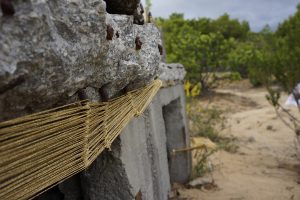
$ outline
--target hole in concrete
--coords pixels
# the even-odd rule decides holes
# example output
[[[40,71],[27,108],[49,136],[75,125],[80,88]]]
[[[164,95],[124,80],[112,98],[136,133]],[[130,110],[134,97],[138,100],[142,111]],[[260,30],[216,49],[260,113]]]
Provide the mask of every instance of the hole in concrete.
[[[133,15],[134,13],[137,9],[140,2],[140,0],[104,0],[106,3],[106,11],[111,14],[120,14]]]
[[[20,85],[25,82],[25,78],[24,76],[20,76],[12,80],[7,84],[1,87],[0,88],[0,94],[2,94],[6,92],[15,88],[15,87]]]
[[[110,87],[111,83],[106,83],[108,84],[104,84],[100,89],[99,87],[99,93],[101,97],[101,100],[105,102],[109,100],[109,93],[108,91]]]
[[[139,36],[137,36],[135,40],[136,50],[140,50],[143,44],[141,41]]]
[[[77,93],[79,100],[86,100],[87,98],[86,94],[85,93],[84,89],[79,89],[77,92]]]
[[[64,194],[60,191],[58,186],[54,186],[54,187],[50,189],[44,193],[39,196],[33,199],[36,200],[64,200]]]
[[[112,40],[114,34],[114,30],[111,25],[107,25],[107,29],[106,33],[107,31],[106,39],[108,40]]]
[[[186,140],[186,134],[185,127],[184,118],[182,114],[182,107],[181,103],[180,98],[177,98],[169,103],[169,104],[163,107],[163,116],[165,124],[166,135],[167,143],[167,147],[168,159],[170,179],[171,183],[175,182],[182,183],[186,183],[189,179],[189,175],[190,171],[189,166],[189,152],[182,152],[174,154],[171,152],[175,149],[185,148],[187,143]]]
[[[5,16],[13,16],[15,12],[14,4],[13,6],[12,1],[8,0],[1,0],[0,2],[0,6],[2,11],[2,15]]]
[[[159,44],[158,43],[158,47],[160,55],[163,55],[163,46]]]
[[[134,16],[134,20],[133,22],[134,24],[143,25],[144,23],[144,15],[143,17],[144,10],[142,5],[140,2],[140,0],[104,0],[106,3],[106,11],[111,14],[133,15]]]

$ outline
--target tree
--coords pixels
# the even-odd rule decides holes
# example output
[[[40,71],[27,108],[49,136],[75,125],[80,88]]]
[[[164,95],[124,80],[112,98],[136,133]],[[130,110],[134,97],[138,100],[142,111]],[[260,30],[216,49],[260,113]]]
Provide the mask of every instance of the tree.
[[[185,20],[183,14],[174,13],[167,19],[158,18],[157,23],[164,31],[164,39],[166,44],[167,60],[169,62],[180,62],[187,68],[187,79],[191,81],[194,84],[201,83],[201,87],[204,91],[208,89],[212,86],[213,73],[218,70],[225,68],[225,63],[228,53],[233,46],[234,42],[234,38],[225,39],[223,34],[218,31],[214,31],[210,32],[205,29],[213,28],[210,19]]]
[[[223,35],[225,39],[234,38],[238,40],[245,40],[250,29],[248,22],[244,21],[240,22],[236,19],[230,19],[230,17],[226,12],[225,14],[221,16],[216,20],[212,21],[212,26],[215,32],[219,32]]]
[[[150,10],[152,6],[152,1],[150,0],[146,0],[146,9],[147,7],[149,11]]]
[[[277,80],[287,92],[291,92],[295,86],[300,80],[300,37],[299,39],[300,33],[300,3],[297,7],[297,12],[287,20],[281,24],[275,34],[278,36],[278,58],[279,62],[277,67],[272,71]]]
[[[232,50],[229,54],[227,63],[231,70],[234,71],[239,72],[244,78],[248,76],[250,68],[254,65],[254,61],[257,60],[260,52],[256,49],[254,44],[250,42],[243,42],[239,43],[236,43],[236,47],[232,49]]]
[[[244,77],[249,77],[253,85],[257,85],[264,84],[269,91],[268,100],[276,109],[278,114],[280,108],[289,115],[296,133],[299,137],[299,145],[300,143],[300,122],[299,118],[292,115],[279,104],[280,92],[293,93],[296,99],[300,98],[300,94],[296,93],[294,88],[300,80],[300,4],[298,4],[296,13],[281,24],[275,32],[267,25],[258,33],[251,32],[249,26],[248,22],[230,18],[226,13],[215,20],[206,18],[192,19],[184,19],[183,14],[174,13],[168,19],[158,18],[157,23],[163,30],[168,63],[169,62],[179,62],[185,65],[188,73],[186,78],[193,84],[201,83],[201,88],[205,90],[211,87],[211,79],[216,71],[224,70],[237,71]],[[300,104],[298,110],[300,115]]]
[[[283,113],[289,115],[290,121],[283,120],[285,124],[294,130],[298,137],[299,145],[300,143],[300,124],[299,115],[298,117],[292,114],[280,105],[279,100],[281,96],[281,92],[285,92],[289,94],[293,94],[297,102],[300,98],[300,95],[298,91],[294,90],[295,86],[300,82],[300,37],[299,39],[300,31],[300,4],[297,7],[297,12],[292,16],[281,24],[273,37],[270,37],[271,33],[266,29],[262,31],[262,36],[266,36],[265,40],[268,44],[268,48],[263,55],[262,65],[257,69],[256,73],[261,75],[261,80],[266,86],[269,92],[267,99],[275,108],[279,116]],[[275,84],[279,86],[280,90],[271,87]],[[298,103],[299,113],[300,115],[300,106]],[[284,112],[279,112],[280,110]]]

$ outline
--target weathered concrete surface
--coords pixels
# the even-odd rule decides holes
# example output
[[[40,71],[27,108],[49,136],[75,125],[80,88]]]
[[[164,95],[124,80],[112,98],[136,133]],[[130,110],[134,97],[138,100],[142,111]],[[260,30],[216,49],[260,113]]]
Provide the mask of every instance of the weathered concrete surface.
[[[143,18],[144,9],[142,3],[141,4],[140,0],[104,0],[106,3],[106,9],[108,13],[113,14],[120,14],[133,15],[134,17],[134,23],[136,24],[143,25],[144,23],[144,16]]]
[[[186,183],[190,177],[192,168],[191,161],[191,156],[190,152],[186,152],[177,154],[172,154],[173,149],[178,149],[188,147],[190,146],[190,141],[187,122],[185,107],[186,104],[185,99],[184,89],[182,84],[178,84],[178,85],[171,87],[161,89],[160,94],[160,98],[163,106],[162,110],[163,110],[164,121],[165,125],[167,141],[167,147],[168,159],[170,178],[171,182]]]
[[[157,45],[161,43],[159,31],[153,24],[147,24],[143,26],[133,24],[133,16],[107,14],[105,2],[101,0],[54,0],[48,1],[33,0],[29,1],[14,1],[16,13],[13,17],[0,17],[0,114],[0,121],[42,110],[67,103],[74,99],[70,98],[75,95],[78,90],[90,87],[100,91],[107,99],[117,95],[124,88],[131,85],[143,85],[157,75],[160,56]],[[107,26],[114,28],[112,40],[107,40]],[[136,50],[135,42],[137,36],[143,44],[141,50]]]
[[[113,142],[112,151],[105,150],[96,160],[89,169],[67,180],[59,185],[59,190],[49,191],[38,200],[55,200],[63,194],[65,200],[88,200],[101,199],[105,200],[126,199],[133,199],[140,192],[143,200],[166,200],[171,187],[169,183],[174,181],[184,183],[189,178],[191,171],[191,158],[189,153],[186,153],[173,156],[171,151],[175,148],[181,148],[189,146],[189,137],[187,129],[185,110],[185,97],[182,83],[178,85],[161,89],[153,100],[149,107],[142,116],[134,119],[124,130],[121,134],[120,138]],[[94,96],[87,96],[90,98]]]
[[[178,98],[169,103],[169,104],[163,107],[163,114],[165,123],[167,140],[167,149],[169,161],[169,165],[170,181],[180,183],[186,183],[189,181],[191,169],[189,164],[190,162],[189,152],[185,152],[173,153],[174,150],[181,149],[188,147],[188,143],[189,139],[187,136],[184,122],[183,117],[181,112],[179,112],[182,108],[181,100]]]
[[[183,65],[179,63],[170,63],[172,64],[166,63],[160,63],[159,66],[160,76],[159,74],[159,79],[163,81],[163,86],[170,86],[183,83],[186,72]]]
[[[85,171],[81,173],[81,187],[83,191],[83,199],[88,200],[97,200],[101,199],[108,200],[114,200],[133,199],[134,197],[131,192],[131,187],[128,181],[127,175],[124,168],[123,164],[120,159],[120,141],[118,138],[114,143],[112,147],[112,151],[107,150],[103,152],[89,168]]]
[[[60,190],[64,195],[64,200],[81,199],[94,199],[98,196],[105,200],[122,199],[133,199],[136,195],[140,193],[143,200],[163,200],[167,199],[170,188],[170,182],[174,181],[183,183],[187,181],[191,172],[191,157],[189,153],[184,153],[173,156],[171,151],[174,149],[189,146],[189,137],[187,129],[185,110],[185,96],[182,83],[161,89],[153,100],[149,107],[142,116],[134,119],[125,129],[121,134],[120,139],[113,143],[112,152],[106,151],[102,154],[97,159],[88,170],[66,181],[59,186]],[[88,99],[92,99],[96,97],[92,93],[86,93]],[[179,68],[171,68],[174,70],[182,70]],[[178,77],[177,81],[181,80]]]
[[[133,15],[107,14],[105,2],[101,0],[28,0],[26,1],[12,1],[16,11],[14,17],[0,17],[0,121],[36,112],[82,99],[88,99],[92,101],[104,101],[146,84],[159,75],[159,63],[161,57],[158,46],[161,45],[160,33],[153,24],[147,24],[142,26],[134,24]],[[60,199],[69,200],[92,200],[96,199],[113,200],[133,199],[136,194],[140,192],[143,200],[165,200],[170,189],[169,162],[170,164],[170,142],[188,145],[184,108],[184,92],[181,84],[183,79],[184,69],[179,65],[167,65],[161,64],[160,70],[163,74],[159,77],[165,81],[165,86],[174,86],[162,89],[143,116],[134,120],[114,143],[111,151],[105,150],[87,170],[74,176],[38,197],[39,200],[56,200]],[[173,112],[179,116],[176,128],[182,130],[177,133],[186,135],[175,141],[168,140],[169,123],[168,115],[163,112],[163,107],[175,100],[179,101],[182,106],[178,106]],[[189,158],[186,154],[181,164],[186,166],[187,171],[177,173],[189,173]]]
[[[121,159],[124,163],[127,176],[132,187],[132,193],[137,194],[140,190],[144,199],[157,199],[162,200],[166,199],[170,190],[170,181],[187,182],[191,172],[191,157],[189,153],[182,154],[171,158],[171,152],[173,148],[181,148],[189,146],[189,136],[187,131],[185,110],[184,106],[185,100],[184,90],[182,85],[175,86],[161,89],[150,105],[149,108],[142,117],[133,120],[123,132],[121,135]],[[175,116],[180,116],[180,119],[174,120],[173,116],[164,115],[163,108],[172,104],[174,100],[181,106],[173,107],[171,113]],[[171,120],[174,127],[170,133],[169,127]],[[171,173],[169,176],[169,168]],[[175,166],[179,164],[181,166]]]
[[[103,200],[127,200],[134,199],[134,194],[132,193],[132,189],[131,185],[128,180],[124,165],[120,158],[121,148],[121,142],[119,138],[114,141],[112,145],[112,151],[106,150],[100,154],[100,155],[92,164],[89,168],[82,172],[68,179],[62,183],[57,187],[46,192],[37,198],[36,200]]]
[[[136,195],[140,191],[141,191],[143,199],[167,199],[168,192],[170,189],[170,180],[168,170],[168,166],[166,150],[166,139],[164,133],[164,128],[163,121],[156,121],[156,119],[162,119],[161,108],[159,104],[152,103],[149,109],[144,113],[143,117],[136,119],[125,129],[121,135],[122,147],[122,154],[121,158],[125,166],[125,168],[129,181],[132,186],[132,193]]]

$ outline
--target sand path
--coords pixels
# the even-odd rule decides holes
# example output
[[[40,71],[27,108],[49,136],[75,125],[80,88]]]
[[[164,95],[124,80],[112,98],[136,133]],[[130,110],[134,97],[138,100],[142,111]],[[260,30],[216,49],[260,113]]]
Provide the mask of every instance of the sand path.
[[[300,167],[299,163],[300,159],[296,155],[294,133],[284,125],[276,115],[273,108],[268,103],[265,99],[266,92],[262,89],[217,89],[218,94],[213,100],[213,104],[221,108],[229,110],[227,126],[221,133],[236,136],[239,148],[237,153],[230,153],[223,151],[219,151],[210,158],[214,166],[213,176],[218,188],[211,190],[187,189],[180,190],[180,195],[183,199],[212,200],[300,200],[300,181],[299,176]],[[203,104],[207,103],[204,99]]]

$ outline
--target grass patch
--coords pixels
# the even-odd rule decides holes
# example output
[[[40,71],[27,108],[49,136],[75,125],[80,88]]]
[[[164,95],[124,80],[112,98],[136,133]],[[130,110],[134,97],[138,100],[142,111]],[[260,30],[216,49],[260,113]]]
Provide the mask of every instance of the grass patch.
[[[197,162],[193,169],[193,172],[192,176],[193,178],[198,177],[200,177],[204,175],[208,172],[210,172],[212,171],[212,167],[211,164],[208,159],[215,151],[208,151],[203,153],[197,157]]]
[[[226,119],[223,115],[222,116],[223,112],[215,108],[204,108],[200,106],[196,99],[190,99],[188,103],[187,104],[187,113],[188,115],[190,132],[192,136],[198,136],[207,137],[213,141],[213,142],[217,142],[217,141],[219,137],[219,132],[218,134],[220,127],[221,129],[225,128],[225,125]]]
[[[238,140],[234,137],[221,137],[219,140],[218,145],[218,149],[221,149],[226,151],[230,153],[236,153],[238,151],[239,147],[236,143],[236,140]]]
[[[214,153],[219,150],[223,150],[232,153],[236,153],[239,147],[236,143],[237,139],[232,136],[225,136],[219,133],[226,128],[226,117],[225,112],[215,107],[209,108],[210,107],[204,108],[197,98],[189,98],[187,102],[187,113],[189,121],[189,127],[190,135],[196,137],[204,137],[208,138],[217,145],[217,149],[213,150],[209,150],[203,149],[193,153],[195,161],[192,177],[200,177],[207,173],[212,171],[212,165],[209,160],[209,157]]]
[[[217,144],[218,148],[227,151],[231,153],[235,153],[238,149],[238,145],[236,143],[236,138],[232,137],[233,136],[227,137],[219,133],[226,127],[226,117],[225,112],[221,110],[214,107],[212,108],[203,108],[200,104],[198,98],[193,98],[188,100],[187,107],[187,111],[189,122],[189,131],[192,136],[199,136],[209,138],[213,142]]]

